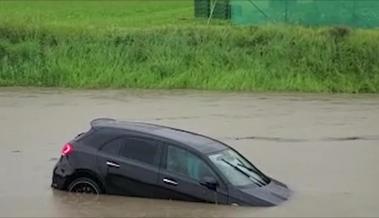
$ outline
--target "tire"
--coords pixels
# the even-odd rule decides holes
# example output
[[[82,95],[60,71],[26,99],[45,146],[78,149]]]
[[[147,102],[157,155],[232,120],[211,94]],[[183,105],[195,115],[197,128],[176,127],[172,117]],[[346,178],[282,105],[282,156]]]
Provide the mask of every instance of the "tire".
[[[81,177],[74,180],[69,184],[68,189],[69,192],[79,193],[92,194],[98,195],[101,194],[101,190],[99,186],[94,180],[85,177]]]

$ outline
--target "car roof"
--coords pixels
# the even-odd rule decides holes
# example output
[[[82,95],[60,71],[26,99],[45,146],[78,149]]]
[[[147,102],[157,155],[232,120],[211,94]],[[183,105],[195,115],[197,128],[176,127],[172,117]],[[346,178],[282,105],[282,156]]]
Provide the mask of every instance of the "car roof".
[[[175,141],[188,146],[196,150],[201,153],[211,153],[223,150],[229,147],[228,146],[216,140],[206,136],[199,134],[183,130],[165,126],[149,123],[139,122],[123,121],[107,118],[101,118],[90,121],[92,128],[113,128],[137,132],[168,139]]]

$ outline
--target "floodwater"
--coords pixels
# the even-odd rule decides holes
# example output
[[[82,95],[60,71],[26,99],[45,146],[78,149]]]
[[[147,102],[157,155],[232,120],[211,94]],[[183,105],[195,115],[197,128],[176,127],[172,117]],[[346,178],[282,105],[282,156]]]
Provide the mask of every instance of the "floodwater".
[[[379,189],[377,185],[379,180],[379,95],[324,95],[302,94],[233,93],[190,91],[95,90],[83,91],[43,89],[1,88],[0,96],[0,216],[31,217],[107,217],[111,216],[152,217],[296,217],[308,217],[339,216],[360,217],[379,216]],[[88,129],[90,120],[98,117],[110,117],[128,120],[145,121],[172,126],[202,133],[224,141],[241,152],[264,172],[287,184],[294,192],[290,200],[279,206],[268,208],[225,206],[209,204],[108,196],[93,197],[72,195],[65,192],[55,191],[50,188],[52,169],[59,155],[62,145],[78,133]]]

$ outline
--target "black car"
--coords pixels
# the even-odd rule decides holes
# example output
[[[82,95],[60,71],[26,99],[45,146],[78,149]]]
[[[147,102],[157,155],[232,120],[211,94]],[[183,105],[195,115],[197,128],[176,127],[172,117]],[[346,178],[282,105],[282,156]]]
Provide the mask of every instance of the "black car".
[[[141,197],[227,204],[259,206],[271,206],[276,205],[288,199],[290,192],[287,186],[265,175],[234,149],[223,143],[214,139],[198,134],[178,129],[147,123],[119,121],[104,118],[93,120],[89,131],[81,134],[63,147],[61,156],[54,169],[52,181],[52,187],[73,192],[93,193],[98,194],[102,193]]]

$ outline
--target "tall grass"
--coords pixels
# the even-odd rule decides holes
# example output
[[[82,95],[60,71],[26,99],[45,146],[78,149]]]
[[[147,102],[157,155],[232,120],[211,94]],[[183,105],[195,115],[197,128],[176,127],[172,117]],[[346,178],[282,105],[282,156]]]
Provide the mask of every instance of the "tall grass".
[[[100,25],[94,26],[79,19],[79,25],[63,23],[56,24],[52,21],[43,20],[33,24],[11,16],[9,19],[0,21],[0,86],[51,86],[85,88],[101,88],[105,87],[120,88],[126,87],[141,88],[181,88],[233,90],[330,92],[346,92],[350,93],[369,92],[379,92],[379,31],[341,28],[308,28],[295,26],[271,25],[256,27],[237,27],[226,24],[208,26],[180,18],[184,23],[164,25],[160,24],[138,27],[131,24],[121,24],[117,26]]]

